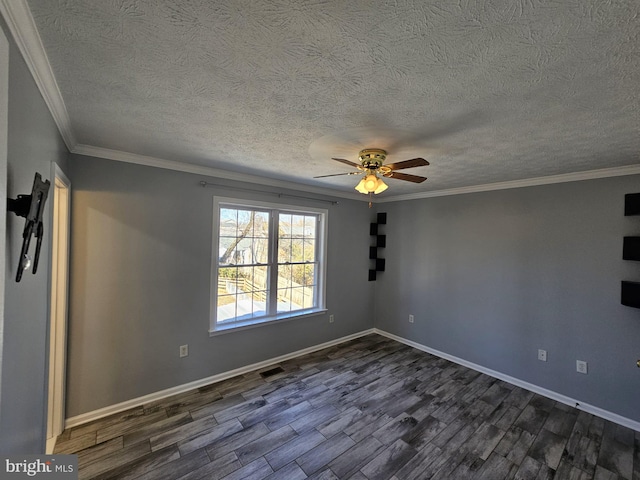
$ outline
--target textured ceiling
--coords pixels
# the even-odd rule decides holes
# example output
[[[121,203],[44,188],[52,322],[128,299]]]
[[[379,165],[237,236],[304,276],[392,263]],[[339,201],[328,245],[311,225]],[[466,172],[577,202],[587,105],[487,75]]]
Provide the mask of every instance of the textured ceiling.
[[[349,171],[349,167],[329,159],[337,156],[355,161],[360,147],[389,148],[389,162],[423,155],[432,165],[403,171],[430,177],[420,185],[390,179],[387,195],[413,193],[640,164],[640,3],[636,0],[504,0],[375,1],[367,0],[180,0],[27,0],[70,116],[72,130],[79,143],[176,161],[351,191],[357,180],[349,175],[319,179],[311,177]]]

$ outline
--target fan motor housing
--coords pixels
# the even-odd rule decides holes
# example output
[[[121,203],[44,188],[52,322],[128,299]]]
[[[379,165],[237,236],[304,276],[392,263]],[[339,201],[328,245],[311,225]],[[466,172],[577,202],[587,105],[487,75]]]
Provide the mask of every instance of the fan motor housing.
[[[383,164],[386,159],[387,152],[385,150],[372,148],[373,149],[364,149],[359,152],[359,159],[363,167],[370,170],[377,170]]]

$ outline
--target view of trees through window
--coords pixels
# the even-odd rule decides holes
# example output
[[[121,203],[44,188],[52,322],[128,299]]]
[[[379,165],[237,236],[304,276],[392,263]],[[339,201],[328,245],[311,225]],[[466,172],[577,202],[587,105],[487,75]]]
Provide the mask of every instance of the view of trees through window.
[[[317,264],[317,215],[292,213],[268,210],[228,207],[220,207],[219,227],[217,313],[216,322],[231,322],[315,307]]]
[[[314,303],[314,293],[316,262],[316,228],[317,220],[316,216],[289,214],[279,213],[278,227],[278,312],[295,310],[312,307]]]

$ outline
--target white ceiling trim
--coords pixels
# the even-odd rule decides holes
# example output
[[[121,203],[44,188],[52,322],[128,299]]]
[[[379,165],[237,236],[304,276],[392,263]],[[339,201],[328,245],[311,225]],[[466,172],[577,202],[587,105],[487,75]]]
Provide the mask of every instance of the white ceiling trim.
[[[72,150],[76,144],[75,137],[72,130],[69,115],[53,73],[39,34],[29,8],[25,0],[0,0],[0,12],[4,18],[19,49],[50,111],[62,137],[68,149]]]
[[[378,199],[376,203],[382,203],[426,198],[473,193],[507,189],[528,187],[577,181],[623,176],[640,174],[640,164],[621,167],[615,167],[572,173],[555,175],[519,180],[500,182],[488,184],[417,193],[413,194],[401,195],[382,199]]]
[[[126,152],[88,145],[78,144],[71,152],[75,154],[153,167],[230,180],[306,192],[327,196],[343,198],[362,201],[367,200],[357,193],[350,193],[306,185],[254,175],[196,165]]]

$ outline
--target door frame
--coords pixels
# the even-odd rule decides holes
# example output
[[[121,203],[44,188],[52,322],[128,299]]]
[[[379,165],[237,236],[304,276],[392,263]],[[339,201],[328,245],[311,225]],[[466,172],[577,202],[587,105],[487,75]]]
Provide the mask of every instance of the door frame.
[[[47,423],[47,453],[53,453],[56,438],[63,432],[65,419],[66,356],[67,341],[68,293],[69,263],[70,214],[70,199],[71,183],[59,166],[54,162],[52,167],[53,187],[51,278],[51,297],[49,343],[49,369]]]
[[[7,199],[8,132],[8,96],[9,62],[9,43],[2,29],[0,27],[0,198]],[[0,208],[0,403],[2,397],[1,393],[2,387],[1,375],[3,362],[4,323],[5,289],[6,264],[5,260],[6,254],[6,208]],[[0,411],[2,411],[0,404]]]

